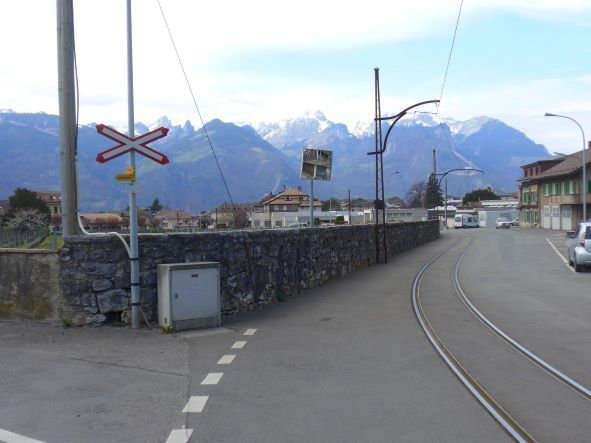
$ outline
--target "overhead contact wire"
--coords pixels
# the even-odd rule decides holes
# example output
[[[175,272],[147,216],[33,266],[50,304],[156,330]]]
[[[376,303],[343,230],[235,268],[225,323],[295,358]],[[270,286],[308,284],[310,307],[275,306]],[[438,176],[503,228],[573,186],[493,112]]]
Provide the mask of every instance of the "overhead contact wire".
[[[173,47],[193,103],[204,131],[205,135],[214,158],[221,178],[232,207],[234,215],[235,223],[237,222],[237,210],[219,161],[201,113],[195,96],[181,58],[164,11],[159,0],[156,0]],[[250,275],[253,292],[255,288],[255,283],[253,274],[250,254],[246,242],[246,234],[243,227],[241,227],[243,247],[246,256],[249,276]],[[218,221],[216,217],[216,227]]]
[[[440,92],[440,96],[439,103],[435,104],[437,110],[436,115],[439,125],[444,136],[450,148],[451,149],[455,147],[454,141],[450,139],[449,136],[443,127],[440,116],[440,110],[441,102],[443,95],[450,66],[456,38],[462,11],[463,5],[463,0],[461,0],[456,21],[451,45],[444,75]]]

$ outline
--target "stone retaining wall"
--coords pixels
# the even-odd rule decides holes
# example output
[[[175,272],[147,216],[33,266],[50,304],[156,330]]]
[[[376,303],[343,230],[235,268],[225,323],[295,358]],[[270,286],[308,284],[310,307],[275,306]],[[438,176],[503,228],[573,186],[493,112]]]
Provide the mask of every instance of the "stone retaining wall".
[[[12,249],[0,249],[0,317],[13,317],[30,318],[38,320],[56,320],[70,314],[68,305],[62,297],[59,279],[59,256],[56,251],[42,250]]]
[[[251,310],[274,301],[281,295],[288,296],[298,293],[305,289],[318,286],[356,270],[365,268],[375,263],[375,227],[370,225],[306,229],[286,229],[251,231],[208,232],[188,234],[153,234],[140,236],[139,244],[142,308],[149,318],[156,320],[157,312],[156,265],[160,263],[177,263],[201,261],[220,261],[222,310],[225,315]],[[130,297],[130,280],[129,261],[121,241],[111,236],[79,236],[68,238],[60,254],[60,277],[63,293],[76,312],[75,323],[99,323],[110,320],[121,320],[121,314],[129,309]],[[417,222],[386,225],[389,257],[439,237],[438,222]]]

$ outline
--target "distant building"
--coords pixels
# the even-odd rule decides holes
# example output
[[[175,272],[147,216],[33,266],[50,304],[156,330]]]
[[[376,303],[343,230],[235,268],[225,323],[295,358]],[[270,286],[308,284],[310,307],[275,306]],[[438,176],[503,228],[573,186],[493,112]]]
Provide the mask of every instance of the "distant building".
[[[91,231],[118,231],[126,223],[126,219],[119,213],[89,213],[80,215],[80,219],[85,229]]]
[[[288,227],[291,223],[310,222],[309,212],[310,202],[310,196],[301,191],[301,187],[291,189],[287,189],[277,195],[273,195],[255,205],[249,215],[250,226],[254,228],[261,227]],[[315,212],[321,210],[322,205],[320,201],[314,200],[313,204]]]
[[[46,205],[49,208],[51,216],[61,214],[61,193],[56,191],[51,191],[49,192],[36,192],[37,195]]]
[[[425,208],[407,208],[387,207],[385,213],[387,223],[397,223],[408,222],[423,221],[427,220],[428,210]],[[375,208],[363,210],[364,218],[363,223],[375,223]]]
[[[58,215],[61,214],[61,193],[56,191],[40,192],[34,191],[38,198],[43,201],[48,208],[50,212],[50,216]],[[0,215],[7,212],[9,204],[9,200],[0,200]]]
[[[172,209],[162,209],[154,217],[160,219],[162,228],[166,230],[186,229],[199,228],[198,216],[193,216],[192,212]]]
[[[386,207],[389,208],[407,208],[408,205],[399,197],[392,197],[387,199],[386,200]]]
[[[375,208],[375,203],[371,200],[369,200],[359,197],[351,199],[351,211],[362,211]],[[349,200],[347,199],[340,202],[342,209],[348,211],[349,209]]]
[[[253,203],[237,203],[233,205],[225,203],[209,212],[213,223],[212,228],[223,229],[230,229],[243,228],[249,226],[249,213],[253,211],[255,204]]]

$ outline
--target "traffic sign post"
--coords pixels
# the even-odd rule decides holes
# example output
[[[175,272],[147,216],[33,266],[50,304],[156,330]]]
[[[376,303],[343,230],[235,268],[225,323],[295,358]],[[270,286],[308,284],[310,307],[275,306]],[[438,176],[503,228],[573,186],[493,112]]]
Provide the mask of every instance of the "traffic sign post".
[[[102,164],[129,152],[129,166],[126,174],[118,174],[115,178],[119,181],[128,182],[130,217],[130,243],[129,247],[130,255],[132,329],[140,328],[141,318],[138,246],[138,237],[136,191],[135,182],[136,178],[135,169],[135,154],[138,153],[162,165],[169,163],[167,156],[147,146],[147,144],[166,136],[169,130],[161,127],[140,136],[134,138],[134,129],[135,125],[134,118],[133,72],[132,39],[131,0],[126,0],[127,35],[127,71],[128,93],[128,136],[114,129],[102,124],[96,126],[97,132],[119,144],[116,146],[98,154],[96,160]]]
[[[134,184],[136,180],[135,155],[136,152],[162,165],[169,163],[167,156],[151,148],[146,144],[164,137],[168,134],[169,130],[162,127],[134,138],[133,127],[133,106],[130,104],[130,117],[129,136],[101,123],[95,127],[98,133],[118,143],[115,147],[99,153],[96,158],[97,162],[104,163],[128,153],[130,158],[130,164],[127,168],[126,173],[116,175],[116,181],[129,182],[130,218],[130,253],[132,329],[140,328],[140,291],[138,245],[137,207],[136,202],[136,193]]]

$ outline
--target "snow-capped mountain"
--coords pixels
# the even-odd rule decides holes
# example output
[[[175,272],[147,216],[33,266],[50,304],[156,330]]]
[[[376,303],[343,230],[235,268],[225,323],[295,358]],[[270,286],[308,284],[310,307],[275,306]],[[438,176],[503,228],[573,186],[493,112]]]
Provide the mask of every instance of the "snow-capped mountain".
[[[285,145],[306,140],[332,126],[334,123],[330,122],[321,111],[309,111],[304,116],[275,123],[262,123],[254,127],[257,131],[264,139],[280,149]]]
[[[162,116],[156,121],[149,125],[148,126],[149,130],[151,131],[161,127],[170,128],[174,127],[173,126],[170,120],[167,116]]]
[[[333,150],[332,180],[315,185],[315,193],[321,198],[345,196],[350,188],[353,195],[369,197],[375,192],[375,157],[366,154],[375,150],[374,123],[370,121],[355,125],[353,132],[344,124],[331,121],[323,113],[316,111],[295,119],[258,125],[256,130],[247,125],[240,126],[215,120],[205,124],[235,201],[253,201],[269,191],[276,191],[285,185],[290,187],[302,185],[299,175],[302,149],[308,147]],[[550,157],[544,146],[536,144],[524,134],[496,119],[481,117],[460,121],[447,118],[439,122],[433,115],[416,113],[400,121],[390,136],[384,157],[385,188],[388,196],[404,196],[415,182],[426,181],[432,170],[432,151],[436,150],[438,172],[470,166],[483,170],[486,174],[473,177],[449,177],[448,189],[457,195],[489,184],[497,191],[514,191],[521,172],[520,165]],[[228,199],[203,128],[194,128],[190,121],[175,125],[166,116],[149,125],[138,122],[135,127],[136,135],[162,125],[169,128],[168,136],[153,144],[169,156],[171,163],[163,168],[141,158],[138,163],[140,181],[140,203],[147,204],[157,197],[162,202],[178,208],[208,209]],[[2,112],[0,118],[0,176],[0,198],[6,198],[19,186],[41,191],[59,189],[59,121],[56,115]],[[92,211],[124,208],[127,204],[126,189],[112,179],[114,175],[124,170],[125,158],[102,165],[95,162],[96,153],[111,146],[109,141],[97,134],[94,123],[79,126],[79,154],[81,197],[84,208]]]
[[[438,171],[467,167],[477,168],[486,171],[486,176],[479,176],[450,187],[453,191],[463,192],[463,188],[491,185],[500,191],[510,192],[516,190],[516,180],[521,174],[520,165],[534,160],[551,157],[546,149],[530,140],[522,133],[493,118],[482,116],[463,121],[447,118],[441,118],[431,113],[418,112],[409,114],[398,122],[395,129],[390,135],[384,156],[385,170],[400,171],[396,179],[386,176],[386,183],[390,182],[397,195],[403,195],[414,182],[424,180],[432,171],[432,150],[436,150]],[[343,124],[331,122],[322,112],[317,111],[301,117],[257,126],[259,134],[290,158],[294,169],[299,168],[302,149],[308,147],[333,150],[334,171],[332,188],[346,188],[350,186],[369,190],[373,178],[365,171],[371,171],[374,157],[369,157],[367,153],[375,150],[375,122],[357,122],[351,131]],[[383,134],[389,128],[389,122],[383,122]]]

